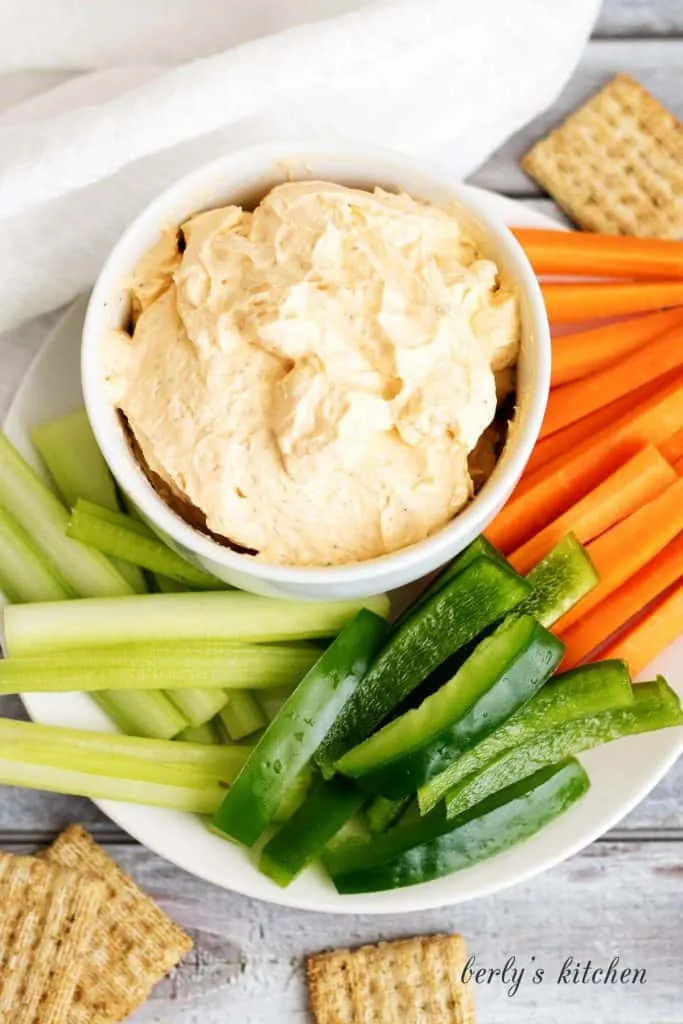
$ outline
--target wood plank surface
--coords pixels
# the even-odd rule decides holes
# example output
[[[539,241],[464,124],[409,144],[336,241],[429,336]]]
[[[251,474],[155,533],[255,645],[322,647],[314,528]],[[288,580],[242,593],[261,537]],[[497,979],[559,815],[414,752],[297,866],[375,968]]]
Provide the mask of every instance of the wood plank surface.
[[[666,36],[670,37],[683,34],[683,0],[604,0],[596,27],[595,35],[599,37],[606,36],[626,36],[633,37]]]
[[[108,851],[193,935],[197,946],[180,968],[157,988],[150,1002],[133,1017],[137,1024],[160,1022],[185,1024],[305,1024],[307,1017],[302,958],[320,949],[432,932],[462,931],[479,966],[502,968],[509,956],[526,969],[515,995],[498,979],[475,987],[481,1024],[616,1024],[682,1024],[680,919],[683,912],[681,845],[667,841],[658,843],[602,843],[532,881],[486,899],[426,913],[387,917],[319,915],[270,906],[212,888],[139,848],[115,846]],[[619,956],[619,969],[645,969],[645,984],[557,984],[565,959],[606,967],[614,956]],[[538,967],[545,971],[542,984],[533,984],[531,972]],[[24,853],[32,846],[17,846]]]

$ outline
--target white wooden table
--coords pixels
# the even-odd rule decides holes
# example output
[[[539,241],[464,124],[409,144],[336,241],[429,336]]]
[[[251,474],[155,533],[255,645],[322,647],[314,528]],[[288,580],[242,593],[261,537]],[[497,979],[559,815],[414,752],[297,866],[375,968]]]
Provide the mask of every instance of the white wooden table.
[[[500,968],[512,955],[527,972],[516,994],[510,995],[500,981],[478,986],[476,996],[481,1024],[683,1024],[683,798],[683,765],[679,765],[645,802],[616,829],[574,859],[532,881],[491,898],[424,914],[386,918],[338,917],[283,910],[225,892],[197,881],[134,844],[87,801],[3,788],[0,794],[0,849],[33,851],[69,822],[81,821],[156,899],[195,936],[196,949],[174,976],[163,983],[135,1021],[171,1024],[303,1024],[307,1018],[301,956],[327,947],[432,931],[460,930],[480,964]],[[518,158],[530,142],[619,70],[629,71],[683,117],[683,0],[607,0],[595,34],[578,71],[553,109],[505,145],[472,179],[475,183],[553,210],[518,168]],[[0,414],[4,411],[20,377],[55,317],[46,317],[22,332],[21,341],[0,337]],[[622,967],[646,969],[645,985],[557,985],[557,977],[566,958],[602,966],[618,954]],[[0,699],[0,715],[24,717],[18,699]],[[545,967],[545,983],[531,984],[531,967]]]

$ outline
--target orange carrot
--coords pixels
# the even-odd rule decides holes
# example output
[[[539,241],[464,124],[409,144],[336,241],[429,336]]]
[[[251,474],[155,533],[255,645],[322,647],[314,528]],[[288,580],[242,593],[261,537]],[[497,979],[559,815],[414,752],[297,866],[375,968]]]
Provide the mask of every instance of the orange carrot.
[[[592,614],[584,616],[564,633],[563,638],[566,647],[562,670],[576,667],[650,603],[683,576],[683,533],[672,542],[613,594],[598,605]]]
[[[558,456],[523,479],[508,502],[486,530],[486,537],[505,554],[513,551],[580,499],[628,458],[647,443],[658,446],[679,429],[683,418],[683,382],[675,380],[645,401],[642,406],[583,442],[573,449]]]
[[[601,658],[619,658],[627,662],[632,675],[639,675],[647,665],[681,635],[681,625],[683,621],[683,584],[680,585],[656,605],[639,621],[620,636],[601,653]]]
[[[683,458],[683,427],[663,443],[660,447],[661,454],[670,462],[674,464]]]
[[[627,283],[544,282],[541,286],[550,322],[555,324],[586,321],[596,319],[623,316],[683,305],[683,282],[673,281]]]
[[[627,461],[593,490],[509,556],[510,562],[519,573],[526,574],[570,530],[585,545],[662,493],[678,479],[676,473],[655,447],[647,446]]]
[[[552,392],[547,406],[540,437],[554,433],[579,419],[653,381],[683,366],[683,323],[632,352],[619,361],[583,379],[572,382]]]
[[[641,404],[662,388],[661,381],[656,381],[603,407],[560,430],[539,440],[536,444],[525,470],[525,474],[529,474],[558,456],[571,451],[587,438],[594,438],[604,427],[618,423],[626,413],[632,417]]]
[[[683,477],[683,458],[674,463],[674,467],[673,467],[679,476]]]
[[[552,344],[552,366],[551,387],[556,387],[586,376],[596,370],[601,369],[674,326],[683,326],[683,310],[677,308],[669,311],[652,313],[555,338]]]
[[[614,526],[589,544],[587,549],[600,577],[600,582],[553,626],[554,631],[562,638],[568,628],[588,613],[657,555],[683,528],[683,479],[679,478],[660,495]]]
[[[594,277],[624,277],[638,279],[650,279],[683,278],[683,241],[623,236],[615,236],[547,229],[515,228],[513,232],[524,249],[537,274],[572,275]]]

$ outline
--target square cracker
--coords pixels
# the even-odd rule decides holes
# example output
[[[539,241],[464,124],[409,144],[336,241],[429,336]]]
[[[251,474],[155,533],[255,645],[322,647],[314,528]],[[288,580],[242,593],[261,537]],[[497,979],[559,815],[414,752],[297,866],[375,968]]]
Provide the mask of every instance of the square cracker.
[[[661,237],[677,237],[683,230],[683,124],[637,82],[625,74],[619,74],[553,132],[536,144],[522,159],[522,166],[582,228],[607,234]]]
[[[467,949],[460,935],[435,935],[369,945],[353,950],[343,949],[308,957],[307,970],[311,1007],[316,1024],[476,1024],[471,986],[461,981],[467,958]]]
[[[88,876],[96,876],[105,882],[106,894],[70,1010],[62,1024],[109,1024],[123,1020],[148,998],[150,991],[192,947],[192,941],[121,869],[80,826],[72,825],[42,855],[48,862],[77,870]]]
[[[64,1024],[79,979],[80,967],[90,943],[105,893],[104,883],[31,857],[0,853],[0,1020],[5,1024]]]

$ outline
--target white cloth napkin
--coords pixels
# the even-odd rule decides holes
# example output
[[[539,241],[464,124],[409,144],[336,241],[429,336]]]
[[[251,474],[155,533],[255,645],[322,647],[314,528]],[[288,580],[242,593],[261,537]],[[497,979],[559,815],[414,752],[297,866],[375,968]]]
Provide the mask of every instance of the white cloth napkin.
[[[436,161],[459,177],[468,174],[513,132],[553,101],[577,62],[597,12],[600,0],[574,0],[567,6],[536,0],[41,0],[0,0],[0,90],[16,91],[30,69],[47,69],[30,86],[52,85],[23,102],[6,105],[0,121],[0,331],[62,304],[90,284],[119,233],[156,192],[201,162],[245,143],[285,138],[346,139],[377,144]]]

